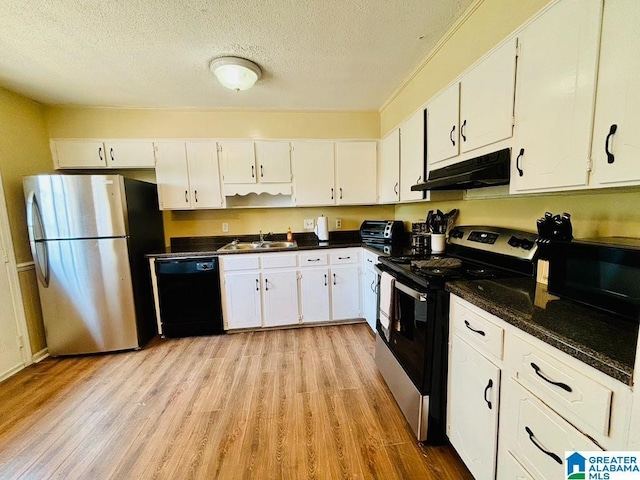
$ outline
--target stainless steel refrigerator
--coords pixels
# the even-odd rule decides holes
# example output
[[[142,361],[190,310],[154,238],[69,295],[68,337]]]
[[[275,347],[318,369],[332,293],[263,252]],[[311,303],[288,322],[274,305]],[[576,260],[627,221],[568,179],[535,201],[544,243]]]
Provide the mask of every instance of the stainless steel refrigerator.
[[[48,350],[52,356],[114,351],[139,348],[157,333],[149,266],[144,254],[160,250],[164,246],[162,215],[159,209],[155,185],[114,175],[60,175],[31,176],[23,178],[29,237],[37,276]]]

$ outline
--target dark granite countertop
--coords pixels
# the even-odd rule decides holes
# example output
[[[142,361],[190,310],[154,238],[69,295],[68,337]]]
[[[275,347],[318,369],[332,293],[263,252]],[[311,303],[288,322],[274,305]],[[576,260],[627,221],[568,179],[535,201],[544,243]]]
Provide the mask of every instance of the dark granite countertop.
[[[221,255],[234,255],[252,253],[266,253],[288,251],[295,251],[319,249],[329,249],[367,246],[362,244],[358,229],[353,231],[341,231],[329,232],[329,242],[319,242],[315,234],[306,232],[300,233],[294,233],[294,239],[297,244],[297,248],[290,248],[270,249],[261,251],[245,250],[222,252],[216,251],[220,248],[236,239],[245,242],[258,241],[259,235],[221,236],[179,237],[171,238],[171,246],[162,251],[149,253],[145,256],[149,258],[202,257],[207,257]],[[275,241],[286,241],[286,233],[270,234],[267,239]],[[369,248],[373,251],[382,255],[383,253],[374,248]]]
[[[628,385],[632,385],[632,381],[638,333],[638,324],[586,306],[551,296],[547,294],[544,286],[537,284],[533,278],[512,278],[508,279],[449,282],[445,288],[452,293],[560,350]]]

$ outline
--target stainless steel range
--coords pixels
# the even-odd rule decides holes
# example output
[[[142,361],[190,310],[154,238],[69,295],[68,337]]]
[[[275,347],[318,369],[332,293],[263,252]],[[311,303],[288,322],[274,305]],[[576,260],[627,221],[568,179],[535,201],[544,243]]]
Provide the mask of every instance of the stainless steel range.
[[[379,304],[375,358],[378,367],[418,440],[436,444],[445,441],[449,295],[444,286],[447,281],[486,278],[503,278],[513,276],[534,276],[538,237],[532,233],[487,226],[458,226],[450,231],[445,254],[380,257],[377,267],[380,285],[378,298]]]

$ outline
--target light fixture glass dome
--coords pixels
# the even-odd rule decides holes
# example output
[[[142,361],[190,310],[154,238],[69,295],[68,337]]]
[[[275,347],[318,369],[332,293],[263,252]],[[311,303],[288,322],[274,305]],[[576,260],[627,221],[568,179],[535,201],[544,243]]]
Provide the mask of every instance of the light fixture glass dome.
[[[257,80],[261,77],[261,71],[258,65],[248,60],[237,57],[221,57],[213,60],[210,64],[210,69],[214,74],[220,83],[227,88],[235,90],[246,90],[252,87]]]

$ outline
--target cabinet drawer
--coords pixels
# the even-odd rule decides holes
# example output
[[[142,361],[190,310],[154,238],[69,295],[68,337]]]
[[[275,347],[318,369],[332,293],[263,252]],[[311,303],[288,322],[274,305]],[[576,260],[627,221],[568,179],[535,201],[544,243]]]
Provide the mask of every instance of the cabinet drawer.
[[[498,471],[498,478],[509,480],[534,480],[533,478],[512,455],[511,453],[505,453],[503,461],[499,464]]]
[[[228,271],[243,270],[258,269],[260,265],[259,264],[259,255],[254,255],[238,254],[236,255],[220,256],[223,270]]]
[[[297,255],[294,253],[270,253],[272,254],[262,255],[261,260],[262,268],[272,268],[293,267],[297,266]]]
[[[541,400],[569,420],[577,427],[589,434],[608,435],[609,430],[612,395],[612,391],[584,373],[568,366],[562,359],[562,351],[556,355],[547,352],[527,342],[515,334],[509,340],[508,353],[515,370],[514,375],[521,383]]]
[[[509,440],[507,447],[527,471],[531,472],[534,478],[552,479],[565,478],[564,451],[597,451],[601,449],[589,439],[519,385],[513,379],[509,379],[507,397],[503,403],[503,408],[509,407],[506,416],[505,428],[512,429],[509,433]]]
[[[456,299],[451,304],[451,315],[452,325],[454,332],[474,346],[482,353],[487,354],[497,359],[501,360],[503,356],[504,329],[487,319],[479,313],[466,307]]]
[[[342,264],[346,264],[357,263],[359,260],[358,249],[341,249],[333,251],[329,253],[331,265]]]
[[[320,266],[328,264],[328,255],[326,252],[312,251],[313,252],[299,253],[300,267],[315,266]]]

